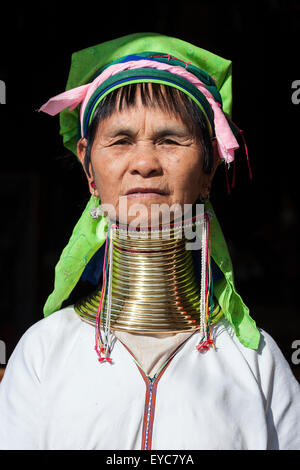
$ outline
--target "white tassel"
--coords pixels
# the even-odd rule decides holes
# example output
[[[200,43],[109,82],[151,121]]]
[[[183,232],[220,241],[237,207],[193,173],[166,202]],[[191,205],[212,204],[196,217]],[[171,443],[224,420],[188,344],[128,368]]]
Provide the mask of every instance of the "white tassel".
[[[106,307],[106,319],[105,324],[103,330],[104,341],[103,342],[103,347],[105,351],[105,356],[108,357],[110,353],[112,340],[112,335],[110,325],[111,327],[111,310],[112,288],[112,278],[113,256],[113,228],[111,227],[109,231],[109,250],[108,273],[107,271],[108,279],[108,286],[106,299],[104,299],[103,312]]]
[[[112,280],[113,258],[113,238],[114,230],[111,226],[109,236],[110,237],[109,244],[109,266],[108,273],[109,277],[108,281],[107,304],[106,320],[105,327],[105,333],[106,343],[105,347],[109,353],[111,346],[111,342],[112,336],[110,326],[111,328],[111,311],[112,289]]]
[[[207,235],[206,219],[204,215],[202,221],[201,245],[201,272],[200,295],[200,338],[202,339],[206,334],[205,322],[206,310],[206,269],[207,249],[207,245],[206,241]]]

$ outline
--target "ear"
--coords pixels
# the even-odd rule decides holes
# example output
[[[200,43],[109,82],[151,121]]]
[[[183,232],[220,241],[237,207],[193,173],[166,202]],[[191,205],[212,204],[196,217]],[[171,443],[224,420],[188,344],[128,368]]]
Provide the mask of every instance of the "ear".
[[[208,174],[203,174],[204,178],[203,185],[201,193],[202,198],[206,199],[209,196],[211,189],[212,182],[216,171],[218,167],[221,162],[218,149],[218,143],[216,138],[212,138],[212,152],[213,160],[212,169],[210,173]]]
[[[98,197],[99,197],[99,193],[95,185],[95,183],[91,161],[89,162],[88,171],[87,170],[85,166],[85,158],[87,146],[87,139],[85,138],[81,138],[77,143],[77,155],[81,163],[87,179],[89,187],[90,193]]]

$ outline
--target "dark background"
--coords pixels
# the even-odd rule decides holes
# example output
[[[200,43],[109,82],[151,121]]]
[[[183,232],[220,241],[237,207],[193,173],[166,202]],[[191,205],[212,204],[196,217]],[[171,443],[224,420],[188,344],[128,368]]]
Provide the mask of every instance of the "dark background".
[[[233,61],[233,121],[244,131],[254,178],[249,179],[246,157],[242,150],[237,153],[236,187],[227,195],[224,169],[220,168],[213,186],[212,201],[228,242],[235,270],[236,286],[257,324],[274,337],[300,382],[300,365],[292,364],[293,342],[300,339],[297,272],[299,263],[299,213],[298,198],[299,176],[298,151],[300,106],[292,103],[292,82],[300,78],[298,49],[300,18],[300,2],[284,0],[219,2],[185,0],[181,3],[152,1],[120,3],[104,2],[80,4],[76,3],[46,2],[37,6],[15,3],[1,8],[1,42],[0,79],[6,83],[6,104],[0,107],[1,163],[0,192],[1,196],[0,293],[0,339],[6,343],[7,360],[20,337],[28,327],[42,318],[42,308],[53,287],[54,268],[88,199],[89,193],[83,173],[75,158],[64,149],[59,132],[58,118],[35,112],[50,97],[64,91],[68,75],[71,55],[75,51],[134,32],[158,32],[185,40]]]

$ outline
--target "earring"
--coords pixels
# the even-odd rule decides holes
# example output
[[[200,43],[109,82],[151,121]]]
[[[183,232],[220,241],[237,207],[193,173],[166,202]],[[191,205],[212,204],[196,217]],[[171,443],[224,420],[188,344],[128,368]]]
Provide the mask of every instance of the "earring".
[[[104,215],[104,212],[100,205],[98,205],[99,203],[99,199],[96,195],[95,197],[95,191],[93,188],[92,193],[92,195],[94,203],[94,207],[90,210],[90,216],[95,220]],[[95,183],[93,182],[92,181],[91,185],[94,189],[95,187]]]
[[[198,199],[199,199],[200,203],[201,203],[205,204],[208,199],[209,201],[209,193],[207,196],[203,198],[201,195],[200,195]]]

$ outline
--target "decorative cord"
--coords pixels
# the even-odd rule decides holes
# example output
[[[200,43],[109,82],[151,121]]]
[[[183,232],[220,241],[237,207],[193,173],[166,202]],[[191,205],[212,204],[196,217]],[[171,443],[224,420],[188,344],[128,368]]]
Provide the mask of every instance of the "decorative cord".
[[[211,334],[211,326],[213,307],[213,288],[211,268],[210,249],[210,242],[209,219],[208,214],[204,214],[204,218],[202,227],[201,268],[201,280],[200,303],[200,341],[196,348],[198,351],[203,352],[209,350],[210,347],[214,347],[214,343]]]
[[[114,226],[110,224],[109,231],[109,237],[106,238],[105,250],[103,268],[103,286],[100,300],[97,312],[95,324],[95,350],[98,356],[98,361],[102,363],[107,362],[112,363],[112,359],[109,357],[110,353],[111,343],[110,318],[111,306],[112,275],[112,266],[113,260],[112,256],[113,230]],[[104,326],[103,321],[104,299],[107,299],[107,289],[108,291],[108,311],[106,317],[106,323]],[[101,331],[101,325],[103,326],[104,334],[104,338],[102,338]],[[109,265],[109,278],[107,284],[107,268]]]
[[[103,285],[95,323],[95,349],[97,353],[99,362],[106,362],[113,363],[110,357],[112,332],[111,334],[111,309],[112,287],[113,251],[113,238],[115,225],[110,224],[109,231],[109,236],[106,240],[103,268]],[[200,295],[200,335],[201,339],[196,349],[201,352],[209,350],[210,347],[214,347],[214,343],[211,334],[211,326],[213,307],[213,288],[210,253],[211,245],[209,225],[210,214],[206,212],[203,216],[201,230],[201,272]],[[105,300],[107,298],[107,311],[105,325],[103,315]],[[101,334],[101,325],[103,330],[103,338]]]

